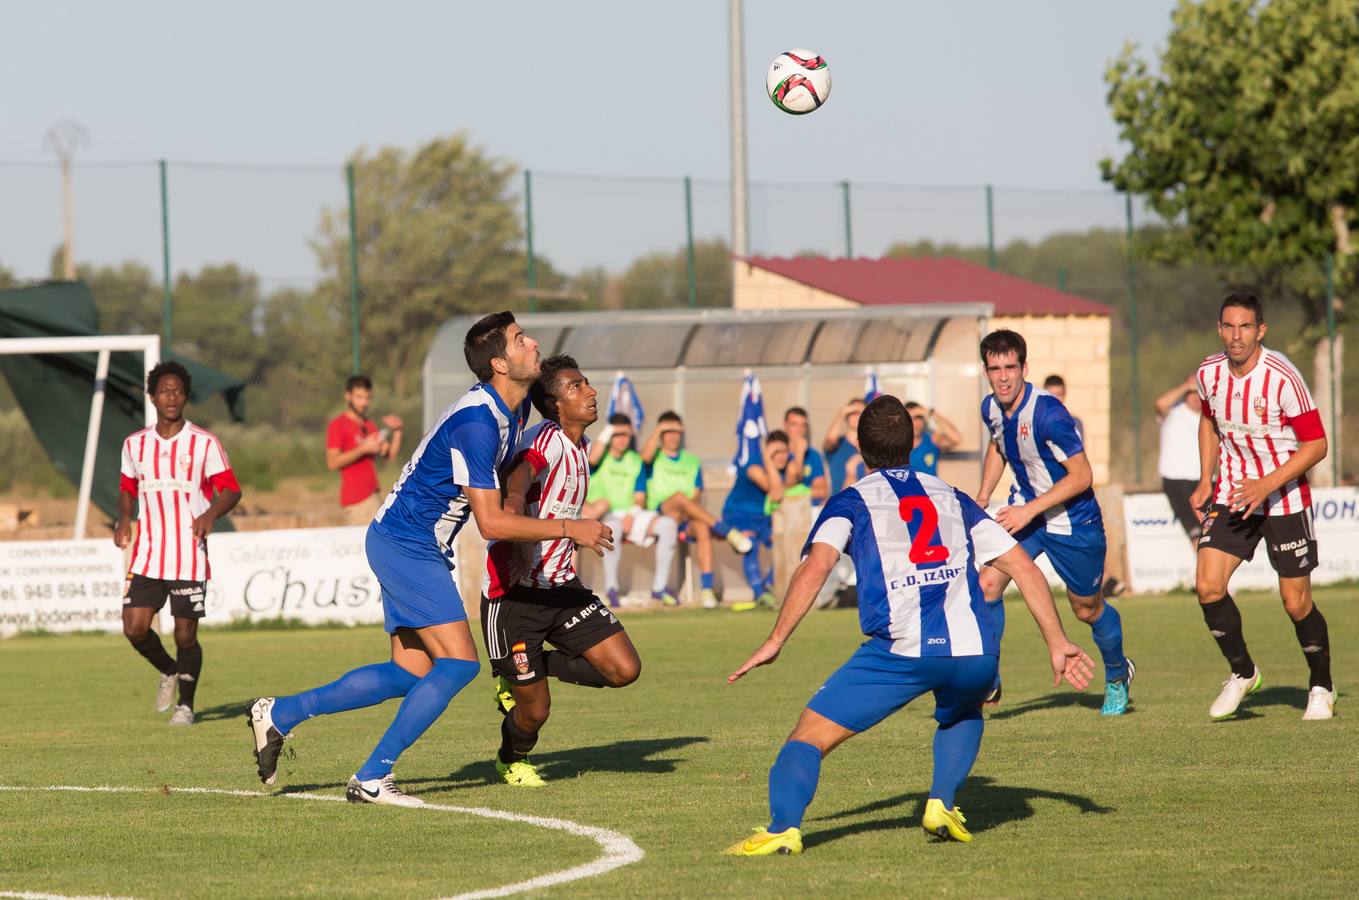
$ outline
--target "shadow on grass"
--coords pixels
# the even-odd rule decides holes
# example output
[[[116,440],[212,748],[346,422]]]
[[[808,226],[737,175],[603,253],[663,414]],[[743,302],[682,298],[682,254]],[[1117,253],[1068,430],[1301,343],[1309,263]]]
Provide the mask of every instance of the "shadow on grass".
[[[195,717],[198,722],[203,722],[244,717],[248,715],[250,706],[254,701],[254,697],[247,699],[232,701],[205,709],[195,711]]]
[[[1068,690],[1029,700],[1017,705],[1009,706],[1002,704],[1000,708],[985,717],[990,720],[1003,720],[1031,713],[1076,706],[1099,710],[1103,704],[1103,693],[1074,692]],[[1130,707],[1127,713],[1131,714],[1135,710]]]
[[[1225,723],[1260,718],[1260,713],[1252,710],[1256,708],[1274,706],[1290,708],[1300,712],[1306,708],[1308,696],[1308,689],[1296,686],[1276,686],[1264,688],[1245,698],[1234,715],[1221,721]]]
[[[609,744],[573,748],[533,755],[530,760],[546,780],[561,780],[577,777],[586,773],[633,773],[662,774],[674,772],[682,760],[669,754],[690,745],[709,742],[710,738],[702,736],[682,736],[670,738],[627,740]],[[425,785],[430,789],[498,784],[501,780],[491,759],[469,763],[445,778],[419,780],[410,783]]]
[[[1083,814],[1109,814],[1117,810],[1102,805],[1091,798],[1075,794],[1013,785],[1002,785],[987,777],[971,778],[959,792],[959,802],[967,815],[967,828],[974,833],[980,833],[1010,822],[1025,820],[1035,815],[1032,800],[1055,800],[1067,803]],[[805,827],[804,846],[809,848],[861,833],[918,827],[927,799],[927,793],[907,793],[825,816],[809,818],[808,823],[834,822],[895,809],[910,810],[909,814],[888,819],[874,819],[848,823],[823,830]]]

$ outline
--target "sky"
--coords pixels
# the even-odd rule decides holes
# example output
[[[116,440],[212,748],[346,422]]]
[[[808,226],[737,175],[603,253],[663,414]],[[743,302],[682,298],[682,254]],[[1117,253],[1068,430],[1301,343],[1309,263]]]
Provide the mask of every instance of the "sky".
[[[696,237],[729,235],[728,37],[726,0],[698,0],[685,4],[614,0],[563,2],[239,2],[235,4],[3,2],[6,52],[0,55],[0,264],[29,279],[43,276],[61,236],[61,195],[54,156],[43,152],[43,136],[56,120],[73,119],[87,128],[91,143],[76,154],[76,255],[83,262],[112,263],[135,258],[161,271],[161,224],[156,160],[168,159],[170,246],[174,271],[235,259],[260,274],[267,286],[309,282],[317,276],[312,239],[323,207],[344,207],[341,165],[357,148],[390,145],[412,150],[433,138],[463,131],[488,153],[532,170],[535,249],[569,272],[594,263],[619,268],[642,252],[675,250],[684,240],[683,176],[691,176]],[[982,0],[813,3],[806,0],[745,0],[745,77],[753,253],[845,252],[842,181],[850,181],[854,253],[875,255],[896,239],[985,241],[984,185],[993,184],[997,240],[1038,236],[1061,228],[1120,224],[1122,205],[1099,180],[1098,160],[1121,151],[1105,102],[1104,68],[1128,40],[1150,57],[1164,45],[1174,0]],[[825,106],[809,116],[792,117],[775,109],[764,94],[764,70],[780,50],[812,48],[829,59],[834,88]]]

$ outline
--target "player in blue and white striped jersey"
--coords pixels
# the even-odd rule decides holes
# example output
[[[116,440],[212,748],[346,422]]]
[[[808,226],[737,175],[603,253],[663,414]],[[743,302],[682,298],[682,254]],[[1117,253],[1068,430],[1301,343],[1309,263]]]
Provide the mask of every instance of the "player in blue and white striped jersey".
[[[543,520],[516,514],[504,507],[501,485],[528,414],[527,395],[541,368],[538,346],[507,311],[483,317],[468,332],[463,347],[469,367],[479,380],[459,401],[447,408],[416,450],[368,530],[365,545],[367,560],[379,582],[391,652],[390,661],[354,669],[330,684],[295,695],[259,698],[252,704],[249,715],[259,776],[265,784],[274,784],[282,742],[294,727],[310,718],[374,705],[389,699],[404,698],[393,721],[365,763],[349,781],[345,795],[350,802],[417,806],[424,802],[400,792],[391,773],[398,758],[441,715],[453,698],[479,671],[476,648],[456,584],[454,544],[459,532],[472,518],[486,540],[535,542],[566,538],[598,552],[612,548],[610,528],[594,521]]]
[[[858,442],[869,474],[828,500],[811,531],[771,635],[727,680],[733,683],[753,669],[773,662],[814,601],[815,596],[842,553],[849,553],[856,568],[861,629],[869,639],[815,692],[769,773],[771,825],[725,851],[732,855],[750,856],[801,852],[801,820],[816,790],[822,758],[845,740],[869,728],[928,691],[935,696],[934,775],[921,826],[933,837],[971,841],[954,799],[977,757],[984,726],[980,708],[995,679],[998,663],[998,640],[978,580],[978,565],[991,564],[1016,580],[1047,644],[1054,676],[1084,690],[1092,674],[1090,658],[1065,637],[1045,578],[1022,548],[967,495],[933,476],[917,473],[908,466],[914,431],[905,406],[896,397],[880,396],[865,408],[858,425]]]
[[[1015,478],[1007,504],[995,518],[1034,559],[1045,553],[1064,584],[1075,616],[1089,625],[1105,666],[1106,686],[1101,715],[1118,717],[1128,709],[1130,688],[1136,669],[1123,652],[1123,632],[1119,612],[1102,597],[1106,542],[1101,513],[1091,485],[1093,477],[1080,432],[1061,400],[1027,382],[1026,344],[1021,334],[1003,329],[984,337],[979,352],[992,393],[982,401],[981,414],[990,434],[977,503],[986,506],[1008,462]],[[1003,572],[990,567],[982,570],[981,583],[1000,635],[1004,632],[1003,594],[1010,580]],[[988,702],[998,702],[1000,695],[999,676]]]

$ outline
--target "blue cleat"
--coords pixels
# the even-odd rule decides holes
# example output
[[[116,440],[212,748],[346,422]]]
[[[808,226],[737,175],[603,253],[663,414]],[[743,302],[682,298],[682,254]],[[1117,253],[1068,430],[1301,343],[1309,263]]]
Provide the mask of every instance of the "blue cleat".
[[[1129,658],[1125,658],[1127,673],[1124,678],[1114,681],[1107,682],[1104,702],[1101,711],[1101,716],[1122,716],[1126,711],[1130,702],[1130,687],[1135,675],[1136,670],[1133,661]]]

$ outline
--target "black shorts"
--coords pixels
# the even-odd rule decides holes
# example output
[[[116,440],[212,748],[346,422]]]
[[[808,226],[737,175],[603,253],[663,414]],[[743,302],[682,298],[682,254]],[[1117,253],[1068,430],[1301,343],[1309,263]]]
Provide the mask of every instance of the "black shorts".
[[[1205,517],[1198,547],[1216,549],[1245,560],[1251,559],[1262,537],[1266,540],[1271,566],[1280,577],[1292,578],[1305,576],[1318,566],[1317,545],[1311,510],[1279,516],[1259,515],[1244,516],[1231,513],[1226,505],[1214,504]]]
[[[566,585],[549,589],[516,586],[495,601],[481,597],[481,624],[492,672],[516,684],[532,684],[547,676],[543,658],[544,641],[572,657],[576,657],[613,635],[624,631],[624,627],[608,606],[576,579]]]
[[[1203,530],[1190,499],[1199,482],[1192,480],[1168,479],[1162,478],[1163,492],[1166,496],[1175,516],[1184,529],[1191,541],[1197,541]]]
[[[178,618],[202,619],[205,615],[206,581],[170,580],[155,579],[130,572],[125,583],[123,606],[149,608],[159,611],[169,599],[172,616]]]

